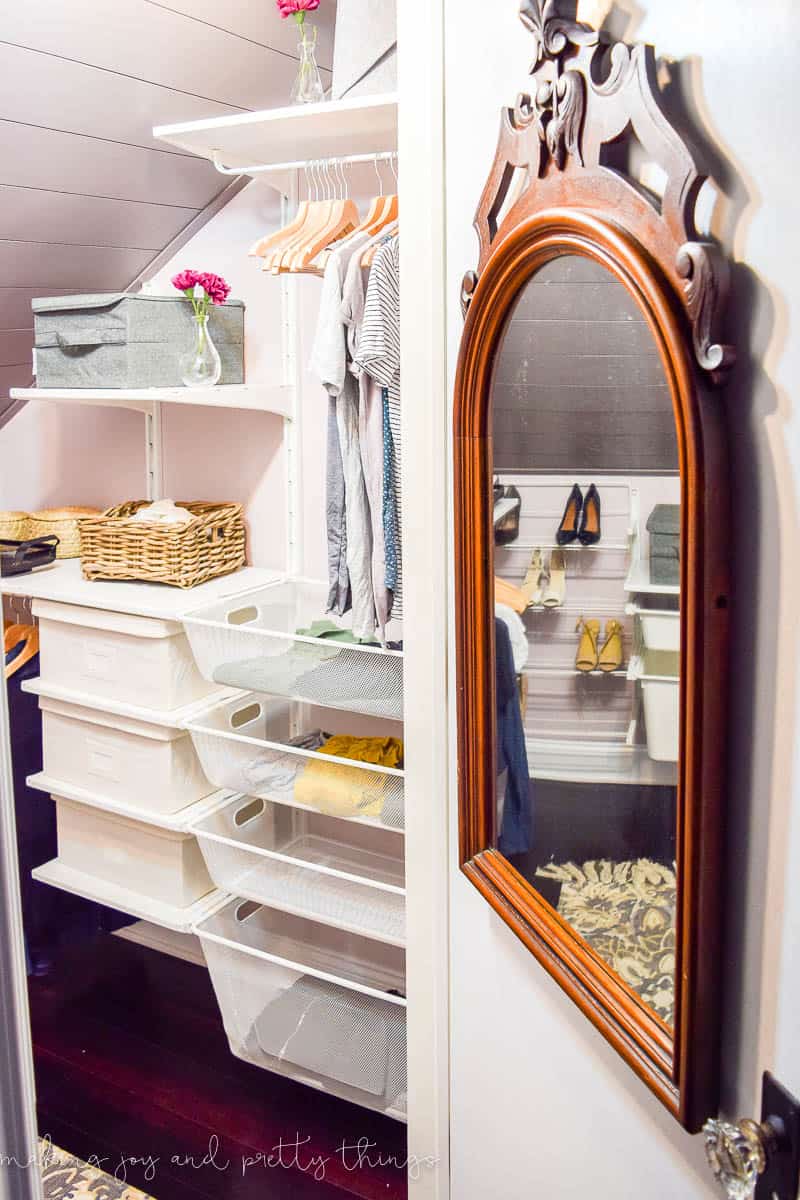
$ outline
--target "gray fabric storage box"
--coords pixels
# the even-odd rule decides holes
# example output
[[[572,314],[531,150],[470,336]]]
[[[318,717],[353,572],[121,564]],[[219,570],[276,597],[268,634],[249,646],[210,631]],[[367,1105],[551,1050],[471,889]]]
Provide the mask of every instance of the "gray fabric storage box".
[[[397,55],[396,0],[337,0],[332,87],[333,100],[395,92],[397,88]]]
[[[658,504],[651,512],[646,525],[650,542],[650,571],[651,581],[656,583],[680,585],[680,505]]]
[[[37,386],[44,388],[137,388],[182,386],[179,359],[190,349],[194,325],[191,303],[185,297],[110,293],[33,299]],[[244,380],[244,303],[234,299],[221,306],[212,306],[209,313],[209,331],[220,355],[222,366],[221,384],[241,384]]]

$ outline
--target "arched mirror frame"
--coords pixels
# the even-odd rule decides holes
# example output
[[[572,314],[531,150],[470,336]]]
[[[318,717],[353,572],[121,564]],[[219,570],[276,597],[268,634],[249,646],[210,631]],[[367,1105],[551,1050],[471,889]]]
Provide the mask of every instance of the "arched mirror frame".
[[[460,862],[466,875],[542,964],[682,1124],[694,1132],[717,1106],[719,1038],[720,889],[724,799],[725,711],[728,609],[727,557],[723,537],[728,490],[723,416],[718,388],[735,356],[714,338],[725,287],[725,266],[714,245],[697,237],[693,209],[702,179],[687,148],[663,113],[652,47],[606,43],[554,0],[522,0],[522,18],[535,38],[536,99],[525,96],[503,114],[498,151],[475,219],[481,247],[478,271],[466,273],[461,295],[466,317],[456,380],[454,422],[456,595],[459,757]],[[584,255],[606,268],[636,299],[656,342],[672,397],[681,473],[681,597],[680,746],[678,791],[675,1019],[672,1031],[586,944],[495,847],[496,843],[491,389],[494,365],[516,301],[536,271],[557,255]],[[650,196],[640,182],[609,164],[608,145],[620,147],[632,132],[667,179],[661,197]],[[525,181],[514,198],[509,194],[520,177]]]

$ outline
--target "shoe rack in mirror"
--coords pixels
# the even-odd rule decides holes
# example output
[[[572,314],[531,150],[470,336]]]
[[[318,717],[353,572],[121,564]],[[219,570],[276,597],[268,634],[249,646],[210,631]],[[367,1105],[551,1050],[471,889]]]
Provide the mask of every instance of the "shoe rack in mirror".
[[[724,794],[725,669],[728,595],[725,548],[717,533],[728,486],[718,388],[734,356],[714,335],[725,270],[713,245],[698,238],[691,209],[701,177],[688,151],[662,111],[652,48],[609,44],[562,6],[522,2],[523,21],[536,37],[533,91],[503,113],[498,151],[475,219],[481,245],[478,271],[465,275],[462,298],[466,315],[455,397],[460,849],[463,869],[496,910],[684,1125],[695,1130],[716,1107],[721,817]],[[634,176],[625,142],[637,138],[653,159]],[[650,191],[641,180],[661,180],[661,192]]]

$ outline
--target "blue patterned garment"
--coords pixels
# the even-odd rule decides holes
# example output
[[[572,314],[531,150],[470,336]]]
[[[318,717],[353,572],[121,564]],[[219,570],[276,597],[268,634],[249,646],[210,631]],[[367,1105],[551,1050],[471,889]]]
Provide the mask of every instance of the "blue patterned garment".
[[[385,585],[392,593],[396,590],[398,579],[398,538],[396,502],[397,498],[394,477],[394,449],[389,410],[389,397],[388,388],[383,387],[382,394],[384,446],[383,461],[383,522],[385,546],[386,572]]]

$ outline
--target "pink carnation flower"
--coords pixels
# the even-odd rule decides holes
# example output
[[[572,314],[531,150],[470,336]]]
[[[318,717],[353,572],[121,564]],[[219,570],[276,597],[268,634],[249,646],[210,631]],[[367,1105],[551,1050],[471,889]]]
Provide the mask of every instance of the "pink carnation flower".
[[[224,304],[231,290],[230,285],[219,275],[212,273],[202,273],[197,276],[197,282],[203,287],[213,304],[218,305]]]
[[[170,280],[176,289],[184,292],[192,288],[200,281],[200,277],[197,271],[189,269],[185,269]]]
[[[279,11],[282,18],[288,17],[294,14],[302,14],[309,11],[313,11],[319,8],[320,0],[276,0]]]

